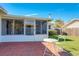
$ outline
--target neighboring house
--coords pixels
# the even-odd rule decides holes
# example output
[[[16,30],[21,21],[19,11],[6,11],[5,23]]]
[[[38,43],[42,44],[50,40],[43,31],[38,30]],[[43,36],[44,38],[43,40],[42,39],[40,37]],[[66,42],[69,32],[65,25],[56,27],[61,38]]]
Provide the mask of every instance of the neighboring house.
[[[65,25],[64,24],[63,30],[67,35],[74,36],[79,36],[79,20],[74,20],[70,22]]]
[[[12,15],[6,14],[8,13],[4,10],[6,9],[0,8],[0,42],[17,42],[32,41],[43,41],[44,38],[48,38],[48,23],[49,19],[45,18],[38,18],[30,17],[22,16]]]

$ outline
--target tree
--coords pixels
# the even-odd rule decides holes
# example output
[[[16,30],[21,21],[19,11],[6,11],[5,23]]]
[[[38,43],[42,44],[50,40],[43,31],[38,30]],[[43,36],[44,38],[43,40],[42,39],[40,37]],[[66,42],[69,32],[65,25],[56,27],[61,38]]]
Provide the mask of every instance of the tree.
[[[64,21],[60,19],[56,19],[54,25],[55,28],[62,28],[63,24],[64,26]]]

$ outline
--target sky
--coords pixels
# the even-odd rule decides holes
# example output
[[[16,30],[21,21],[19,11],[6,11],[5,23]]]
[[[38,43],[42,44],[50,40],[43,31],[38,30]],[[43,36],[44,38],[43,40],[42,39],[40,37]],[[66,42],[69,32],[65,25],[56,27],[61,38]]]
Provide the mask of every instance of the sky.
[[[51,16],[52,20],[61,19],[66,22],[68,22],[72,20],[73,19],[79,19],[79,4],[77,3],[0,3],[0,6],[7,10],[8,14],[17,15],[19,15],[31,17],[35,17],[48,18],[49,14],[51,14]]]

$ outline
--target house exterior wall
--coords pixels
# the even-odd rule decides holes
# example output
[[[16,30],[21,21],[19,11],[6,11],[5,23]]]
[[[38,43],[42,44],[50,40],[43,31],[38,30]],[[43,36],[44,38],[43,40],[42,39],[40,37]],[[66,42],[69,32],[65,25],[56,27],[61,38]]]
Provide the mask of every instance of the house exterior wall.
[[[0,41],[1,42],[22,42],[35,41],[43,41],[44,38],[47,38],[47,35],[41,35],[43,34],[39,35],[9,35],[1,36]]]
[[[0,18],[0,42],[28,42],[28,41],[43,41],[44,38],[48,38],[48,31],[47,31],[47,34],[36,34],[35,31],[36,28],[34,27],[34,35],[26,35],[24,34],[24,35],[3,35],[1,34],[1,28],[4,28],[4,27],[1,27],[1,18]],[[26,19],[24,20],[24,24],[33,24],[35,26],[35,20],[34,21],[33,20],[26,20]],[[47,30],[48,30],[48,25],[47,25]],[[24,32],[24,33],[26,33]],[[24,30],[25,31],[25,30]]]

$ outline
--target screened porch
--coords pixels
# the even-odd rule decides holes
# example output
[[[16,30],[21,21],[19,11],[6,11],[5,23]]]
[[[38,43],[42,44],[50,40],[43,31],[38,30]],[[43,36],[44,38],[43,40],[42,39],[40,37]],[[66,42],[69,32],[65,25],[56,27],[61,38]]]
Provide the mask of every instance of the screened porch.
[[[2,19],[2,33],[0,34],[5,35],[31,35],[38,34],[36,35],[41,34],[47,34],[47,21],[37,20],[23,20],[9,19]]]

